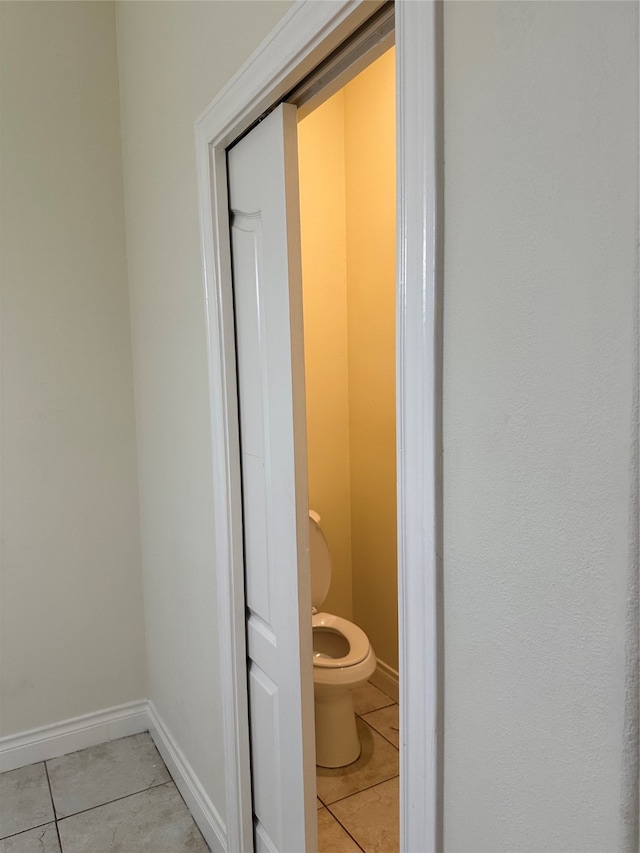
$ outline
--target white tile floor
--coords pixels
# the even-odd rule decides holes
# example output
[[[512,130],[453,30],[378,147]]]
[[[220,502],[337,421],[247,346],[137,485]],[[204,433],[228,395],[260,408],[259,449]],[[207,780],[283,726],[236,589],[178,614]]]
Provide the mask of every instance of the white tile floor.
[[[363,752],[357,761],[346,767],[333,770],[317,767],[318,819],[319,853],[396,853],[399,849],[399,801],[398,704],[372,685],[368,684],[354,692],[354,704]]]
[[[208,848],[171,778],[149,735],[144,733],[80,751],[66,756],[0,774],[0,853],[159,853],[208,853]]]
[[[0,774],[0,853],[208,853],[209,849],[187,809],[149,735],[144,733],[73,753],[63,757]],[[353,694],[363,750],[359,760],[345,768],[317,770],[319,853],[395,853],[398,849],[398,705],[370,683]]]

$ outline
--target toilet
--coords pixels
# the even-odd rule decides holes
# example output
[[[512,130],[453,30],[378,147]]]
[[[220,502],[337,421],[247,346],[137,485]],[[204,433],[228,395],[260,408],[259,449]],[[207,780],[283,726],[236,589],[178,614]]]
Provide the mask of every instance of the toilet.
[[[376,669],[376,658],[365,631],[342,617],[319,611],[330,587],[332,566],[329,549],[320,525],[320,517],[315,511],[309,511],[309,538],[312,599],[313,667],[315,706],[316,762],[319,766],[331,768],[346,766],[359,758],[361,747],[357,731],[351,691],[366,682]]]

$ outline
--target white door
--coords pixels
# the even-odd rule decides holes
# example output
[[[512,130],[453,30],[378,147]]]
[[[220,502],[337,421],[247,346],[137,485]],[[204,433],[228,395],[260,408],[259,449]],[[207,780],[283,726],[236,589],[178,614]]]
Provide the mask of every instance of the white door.
[[[303,358],[303,337],[298,192],[296,107],[282,104],[228,152],[228,170],[241,441],[249,697],[255,850],[300,853],[317,850],[310,583],[308,564],[308,523]]]

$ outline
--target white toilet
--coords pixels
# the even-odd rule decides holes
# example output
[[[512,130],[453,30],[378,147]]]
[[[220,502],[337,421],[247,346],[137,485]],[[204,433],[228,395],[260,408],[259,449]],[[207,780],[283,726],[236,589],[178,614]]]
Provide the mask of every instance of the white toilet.
[[[366,682],[376,669],[376,657],[365,632],[353,623],[341,617],[318,611],[328,592],[331,580],[331,559],[329,549],[320,525],[320,516],[313,511],[309,511],[309,526],[310,567],[312,595],[313,667],[315,706],[316,764],[330,768],[348,765],[360,757],[361,747],[357,732],[351,691]]]

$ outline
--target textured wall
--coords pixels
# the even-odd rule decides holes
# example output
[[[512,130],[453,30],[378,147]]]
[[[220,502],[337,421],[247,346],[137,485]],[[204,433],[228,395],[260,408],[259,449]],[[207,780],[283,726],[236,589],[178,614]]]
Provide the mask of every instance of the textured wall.
[[[289,3],[263,2],[119,2],[117,24],[123,139],[123,152],[139,468],[141,531],[150,696],[220,813],[225,814],[225,781],[220,770],[223,754],[219,688],[209,411],[204,307],[195,164],[194,121],[284,12]]]
[[[638,6],[630,3],[499,3],[444,4],[445,178],[444,476],[445,726],[445,848],[449,851],[595,851],[638,848],[632,825],[637,804],[633,765],[637,757],[637,688],[632,688],[638,649],[633,623],[637,609],[637,400],[638,210]]]
[[[1,734],[10,734],[146,697],[132,376],[124,230],[114,6],[109,3],[0,3],[1,24],[2,382],[2,534],[0,704]]]

